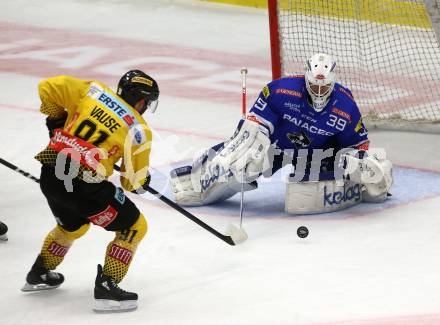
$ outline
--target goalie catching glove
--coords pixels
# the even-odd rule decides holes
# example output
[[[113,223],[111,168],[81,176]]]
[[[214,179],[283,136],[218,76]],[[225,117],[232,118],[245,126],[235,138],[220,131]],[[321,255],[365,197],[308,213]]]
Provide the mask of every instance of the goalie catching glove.
[[[171,183],[173,192],[177,203],[184,205],[202,205],[224,200],[232,196],[241,190],[241,177],[244,177],[245,184],[244,191],[255,189],[256,185],[255,181],[264,169],[268,160],[265,158],[270,145],[269,132],[267,128],[260,124],[249,120],[242,120],[234,134],[229,140],[206,151],[199,158],[193,162],[192,166],[184,166],[171,171]]]
[[[363,185],[362,197],[363,201],[380,203],[385,200],[393,183],[392,166],[391,161],[381,157],[383,152],[374,152],[374,150],[364,151],[352,150],[342,155],[341,165],[344,169],[344,177],[349,180]]]

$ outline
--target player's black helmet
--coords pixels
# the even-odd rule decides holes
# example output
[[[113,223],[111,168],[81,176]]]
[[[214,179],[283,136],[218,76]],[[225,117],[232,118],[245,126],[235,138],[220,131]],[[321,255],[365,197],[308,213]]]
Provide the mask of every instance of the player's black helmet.
[[[130,70],[122,76],[118,84],[117,94],[125,100],[129,104],[134,107],[137,102],[142,99],[145,99],[145,105],[139,113],[142,114],[148,109],[153,113],[154,113],[157,107],[159,94],[159,90],[157,82],[152,78],[143,72],[139,70]]]

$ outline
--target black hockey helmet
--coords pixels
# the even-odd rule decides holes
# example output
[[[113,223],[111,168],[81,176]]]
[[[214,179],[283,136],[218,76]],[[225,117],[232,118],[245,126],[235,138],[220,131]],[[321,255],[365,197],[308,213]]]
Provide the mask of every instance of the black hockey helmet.
[[[117,94],[129,104],[134,107],[137,102],[142,99],[145,99],[145,105],[139,113],[142,114],[148,109],[153,113],[154,113],[157,107],[159,94],[159,90],[157,82],[152,78],[143,72],[139,70],[130,70],[122,76],[118,84]]]

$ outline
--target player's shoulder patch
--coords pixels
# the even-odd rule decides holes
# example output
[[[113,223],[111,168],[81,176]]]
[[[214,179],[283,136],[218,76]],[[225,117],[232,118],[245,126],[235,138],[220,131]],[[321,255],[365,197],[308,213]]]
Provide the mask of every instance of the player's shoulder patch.
[[[368,134],[368,130],[367,129],[363,123],[362,117],[360,117],[354,129],[355,132],[360,136],[366,136]]]
[[[90,86],[88,90],[87,96],[96,99],[104,92],[104,88],[100,84],[95,81],[94,81],[90,83]]]
[[[129,133],[131,138],[134,145],[138,145],[143,144],[147,142],[149,137],[151,138],[151,131],[146,124],[142,123],[135,125],[129,129]]]
[[[263,95],[266,99],[269,97],[270,93],[269,87],[266,85],[263,89],[262,91]]]
[[[354,128],[355,132],[359,133],[358,132],[362,129],[363,126],[363,123],[362,118],[360,118],[356,125],[355,130]]]

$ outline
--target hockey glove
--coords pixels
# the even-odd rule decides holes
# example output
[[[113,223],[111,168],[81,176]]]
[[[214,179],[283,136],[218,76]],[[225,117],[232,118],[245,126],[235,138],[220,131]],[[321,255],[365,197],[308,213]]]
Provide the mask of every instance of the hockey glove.
[[[352,181],[360,183],[364,186],[363,196],[363,200],[369,202],[383,202],[387,197],[388,192],[393,184],[392,165],[391,161],[385,158],[385,150],[374,150],[372,149],[368,151],[358,151],[356,150],[350,151],[343,155],[344,163],[344,177]]]
[[[224,148],[219,151],[212,161],[212,164],[221,166],[225,170],[231,170],[236,175],[244,170],[246,170],[255,176],[248,181],[254,181],[261,171],[262,172],[264,160],[270,146],[269,131],[265,126],[248,119],[246,119],[239,127],[229,141],[225,142]]]
[[[66,114],[62,117],[58,119],[52,119],[49,117],[46,118],[46,125],[49,131],[49,136],[52,137],[55,129],[64,128],[65,123],[67,118],[67,113],[64,113]]]

